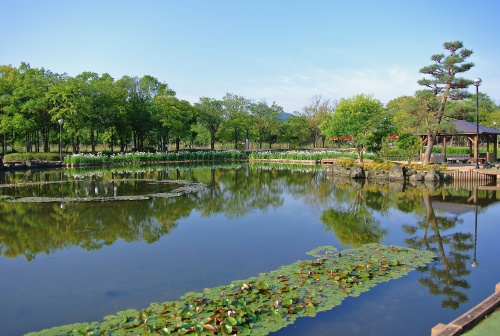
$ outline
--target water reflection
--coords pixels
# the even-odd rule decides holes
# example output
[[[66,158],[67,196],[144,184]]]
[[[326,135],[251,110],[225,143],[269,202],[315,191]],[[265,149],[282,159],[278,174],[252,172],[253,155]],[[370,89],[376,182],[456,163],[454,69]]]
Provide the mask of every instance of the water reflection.
[[[420,283],[427,287],[432,294],[444,297],[440,304],[445,308],[457,309],[461,303],[465,303],[468,299],[463,289],[468,289],[471,285],[463,278],[471,273],[466,267],[470,259],[469,251],[473,248],[473,238],[471,233],[453,232],[457,225],[464,223],[458,216],[451,216],[446,213],[442,215],[436,214],[429,194],[422,194],[422,200],[425,207],[425,213],[417,225],[405,225],[404,230],[412,237],[404,240],[408,245],[415,248],[425,249],[434,251],[438,257],[432,264],[420,270],[426,276],[419,279]]]
[[[368,200],[384,200],[380,191],[370,191],[359,189],[357,190],[353,189],[350,193],[351,199],[346,205],[338,205],[328,209],[323,212],[320,218],[328,232],[332,230],[343,246],[347,245],[355,247],[371,243],[380,243],[387,234],[389,232],[380,226],[380,221],[374,218],[372,210],[381,210],[380,201],[368,202]]]
[[[50,253],[58,249],[78,246],[92,251],[117,240],[154,242],[174,228],[178,220],[189,216],[193,210],[199,211],[204,218],[220,214],[229,219],[242,217],[256,210],[276,209],[283,205],[283,195],[285,191],[296,197],[303,197],[305,202],[319,210],[319,217],[326,231],[333,232],[342,245],[355,247],[369,243],[380,243],[388,233],[374,214],[385,215],[392,208],[419,216],[420,220],[415,224],[404,224],[403,228],[409,237],[404,240],[409,247],[434,250],[440,257],[427,271],[431,276],[421,281],[434,293],[446,293],[450,299],[442,304],[456,309],[457,303],[450,297],[455,297],[458,303],[467,299],[454,291],[455,287],[467,288],[467,284],[456,279],[470,273],[465,266],[470,261],[467,252],[472,249],[476,235],[454,231],[463,221],[459,215],[466,211],[471,211],[497,201],[495,191],[457,189],[456,185],[414,184],[344,179],[336,177],[329,181],[313,170],[294,175],[289,169],[277,169],[264,166],[254,167],[250,174],[248,165],[237,164],[207,168],[179,166],[165,168],[165,166],[115,168],[111,170],[87,169],[33,173],[29,172],[16,172],[2,176],[3,185],[0,190],[3,195],[26,196],[43,196],[67,195],[87,197],[113,195],[137,195],[165,189],[167,187],[151,182],[163,180],[191,180],[205,183],[211,187],[201,192],[176,199],[151,199],[146,206],[128,202],[118,205],[102,204],[30,205],[0,202],[0,215],[3,219],[0,254],[11,258],[23,254],[29,261],[39,253]],[[170,190],[176,185],[169,185]]]
[[[394,244],[435,251],[438,257],[430,266],[420,269],[419,284],[414,279],[416,285],[437,298],[446,310],[457,309],[469,299],[474,288],[472,265],[481,264],[476,270],[483,270],[490,261],[486,253],[476,254],[478,238],[484,237],[478,223],[483,213],[498,200],[497,191],[478,188],[465,188],[457,184],[417,184],[330,179],[318,168],[300,168],[220,164],[216,166],[184,166],[118,167],[110,170],[86,169],[57,171],[0,173],[0,183],[9,187],[0,187],[0,260],[23,259],[29,261],[20,266],[27,275],[25,279],[38,278],[42,271],[32,261],[38,257],[39,265],[48,263],[39,255],[61,255],[75,247],[94,252],[121,245],[120,254],[130,247],[117,242],[141,242],[141,253],[145,255],[140,267],[148,267],[148,275],[140,279],[141,290],[116,288],[109,286],[123,283],[122,279],[130,277],[131,265],[115,265],[110,276],[107,267],[100,270],[110,281],[92,292],[113,293],[124,290],[144,297],[143,288],[152,288],[152,298],[146,304],[158,299],[156,294],[165,290],[166,284],[148,284],[155,278],[167,282],[175,298],[190,290],[213,286],[211,277],[228,276],[218,280],[218,284],[268,271],[261,263],[277,260],[278,266],[303,258],[303,251],[322,245],[354,247],[373,242]],[[209,187],[197,193],[174,198],[152,198],[147,200],[85,203],[17,203],[2,201],[1,195],[90,195],[118,195],[148,192],[158,187],[152,182],[161,180],[201,182]],[[152,247],[159,249],[168,244],[190,248],[188,252],[178,253],[178,248],[162,254],[144,249]],[[100,298],[100,307],[110,306],[108,313],[129,308],[129,302],[118,308]],[[16,296],[16,304],[25,307],[36,303],[31,295],[24,303]],[[12,308],[6,304],[0,307],[1,314],[10,314]],[[252,269],[252,274],[234,275],[239,269]],[[68,319],[60,323],[47,321],[46,327],[76,321]],[[83,305],[72,297],[71,307]],[[48,284],[58,280],[44,274]],[[74,286],[86,297],[81,283]],[[155,268],[175,271],[166,275]],[[38,281],[33,286],[44,288],[44,282]],[[93,273],[94,261],[86,271]],[[116,259],[109,257],[106,262],[114,263]],[[444,317],[432,325],[451,318]],[[105,294],[111,299],[122,297]],[[67,270],[65,264],[63,274],[71,274]],[[66,284],[76,281],[63,279]],[[51,304],[44,301],[39,306]]]
[[[461,182],[433,184],[421,183],[417,184],[401,183],[355,181],[338,178],[334,180],[336,187],[336,199],[349,204],[348,206],[332,208],[323,213],[321,219],[327,228],[335,233],[341,243],[353,246],[373,242],[379,242],[387,233],[372,216],[374,210],[384,213],[388,207],[393,207],[407,213],[412,213],[419,219],[413,224],[402,224],[403,230],[409,236],[403,240],[408,247],[430,250],[436,253],[437,257],[433,263],[419,270],[423,276],[418,281],[428,289],[430,294],[442,297],[441,307],[455,310],[463,303],[468,301],[467,291],[470,287],[467,277],[472,272],[468,266],[477,267],[477,215],[488,206],[498,201],[497,193],[494,187],[482,186],[484,187],[472,186],[468,189],[459,188]],[[462,214],[474,212],[474,235],[460,227],[464,222]]]

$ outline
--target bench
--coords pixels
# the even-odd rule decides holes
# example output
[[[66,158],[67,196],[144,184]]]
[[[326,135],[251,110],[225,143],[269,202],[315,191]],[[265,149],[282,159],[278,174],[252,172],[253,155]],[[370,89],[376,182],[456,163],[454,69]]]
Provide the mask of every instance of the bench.
[[[446,156],[446,162],[463,163],[471,163],[471,161],[474,162],[474,158],[470,157],[470,155],[468,154],[458,154],[454,155],[450,155]]]

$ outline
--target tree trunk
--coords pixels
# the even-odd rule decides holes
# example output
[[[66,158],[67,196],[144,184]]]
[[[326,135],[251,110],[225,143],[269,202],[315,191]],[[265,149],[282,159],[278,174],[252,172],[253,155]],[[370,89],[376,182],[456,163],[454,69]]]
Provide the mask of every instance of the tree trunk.
[[[238,137],[237,130],[235,127],[234,132],[234,149],[237,149],[238,141]]]
[[[427,145],[422,162],[424,164],[430,163],[431,156],[433,147],[436,139],[436,132],[434,131],[428,130],[427,135]]]
[[[46,129],[43,133],[44,141],[44,152],[50,152],[50,132],[47,130]]]
[[[91,150],[92,154],[95,154],[95,136],[93,127],[92,126],[90,130],[90,134]]]
[[[360,147],[355,150],[357,150],[359,163],[362,163],[363,161],[363,154],[364,148],[362,147]]]
[[[26,152],[30,152],[31,150],[31,148],[29,136],[29,132],[27,130],[25,133],[25,144]]]
[[[215,132],[211,133],[211,145],[210,143],[211,150],[214,150],[215,138]]]
[[[125,151],[125,141],[122,139],[120,139],[120,151],[123,152]]]
[[[114,145],[113,132],[111,132],[111,136],[110,145],[111,154],[114,154]]]

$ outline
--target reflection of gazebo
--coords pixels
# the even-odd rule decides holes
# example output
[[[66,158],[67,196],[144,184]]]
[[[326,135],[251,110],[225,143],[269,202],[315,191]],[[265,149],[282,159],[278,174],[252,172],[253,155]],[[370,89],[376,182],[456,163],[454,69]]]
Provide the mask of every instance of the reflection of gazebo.
[[[469,204],[453,203],[438,201],[433,201],[432,203],[434,210],[436,210],[451,214],[456,216],[457,217],[469,212],[473,212],[477,210],[477,206],[473,204]]]
[[[486,137],[487,150],[486,156],[476,156],[477,142],[476,124],[474,123],[463,120],[454,120],[449,123],[454,125],[455,129],[450,131],[445,131],[436,135],[442,138],[442,153],[444,157],[444,163],[447,159],[446,150],[446,136],[465,136],[469,143],[469,147],[471,155],[468,159],[477,157],[482,161],[486,160],[489,162],[495,162],[497,158],[498,146],[498,135],[500,135],[500,131],[496,129],[479,125],[479,136]],[[417,134],[420,136],[422,147],[426,144],[428,140],[426,134]],[[493,153],[490,153],[490,143],[493,143]],[[453,157],[456,155],[448,155],[448,158]]]

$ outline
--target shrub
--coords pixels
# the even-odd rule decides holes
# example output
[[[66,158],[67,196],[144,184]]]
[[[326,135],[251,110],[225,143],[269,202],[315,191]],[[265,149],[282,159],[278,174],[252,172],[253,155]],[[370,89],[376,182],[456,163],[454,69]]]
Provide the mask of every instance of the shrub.
[[[5,162],[14,161],[26,161],[30,160],[35,161],[59,161],[60,159],[60,154],[58,153],[50,153],[52,152],[47,153],[43,152],[44,153],[38,153],[31,152],[27,153],[11,153],[7,154],[3,157],[3,161]]]
[[[340,159],[336,161],[336,164],[338,164],[346,168],[349,168],[354,166],[354,164],[355,160],[351,158],[347,158],[345,159]]]

